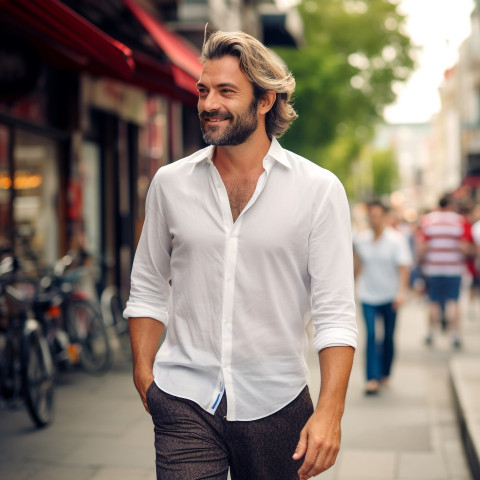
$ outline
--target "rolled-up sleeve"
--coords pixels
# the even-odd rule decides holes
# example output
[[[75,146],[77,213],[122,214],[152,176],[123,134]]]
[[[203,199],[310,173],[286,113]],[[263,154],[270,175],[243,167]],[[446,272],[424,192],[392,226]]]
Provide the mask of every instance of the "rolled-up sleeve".
[[[160,170],[152,181],[146,198],[146,217],[132,266],[130,296],[123,314],[125,318],[134,317],[150,317],[168,325],[168,308],[170,293],[170,271],[171,237],[165,217],[165,207],[160,188]]]
[[[356,322],[354,292],[352,239],[349,208],[344,188],[336,177],[333,177],[329,188],[322,196],[312,215],[312,227],[309,242],[309,263],[308,267],[311,280],[312,319],[314,327],[314,345],[317,352],[327,347],[336,346],[351,346],[356,348],[358,332]]]

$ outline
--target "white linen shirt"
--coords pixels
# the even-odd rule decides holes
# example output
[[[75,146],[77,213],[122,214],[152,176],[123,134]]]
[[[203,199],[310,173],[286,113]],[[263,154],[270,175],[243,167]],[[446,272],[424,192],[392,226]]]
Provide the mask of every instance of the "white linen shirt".
[[[412,256],[406,236],[390,227],[386,227],[379,238],[375,240],[374,232],[370,229],[358,233],[354,238],[354,249],[362,264],[359,280],[359,299],[364,303],[372,305],[380,305],[392,302],[396,297],[399,286],[399,266],[412,266]]]
[[[225,186],[212,161],[213,146],[201,150],[188,157],[161,168],[154,177],[147,196],[145,221],[133,264],[130,297],[124,313],[124,317],[152,317],[167,325],[166,337],[156,356],[153,371],[156,384],[167,393],[194,401],[207,411],[214,414],[224,391],[227,396],[227,420],[253,420],[265,417],[279,410],[295,399],[307,383],[308,371],[305,358],[307,345],[306,324],[312,317],[314,328],[314,345],[317,351],[330,346],[356,346],[357,333],[353,285],[353,266],[349,210],[343,186],[333,174],[301,157],[284,150],[274,138],[263,162],[264,169],[251,199],[234,223]]]

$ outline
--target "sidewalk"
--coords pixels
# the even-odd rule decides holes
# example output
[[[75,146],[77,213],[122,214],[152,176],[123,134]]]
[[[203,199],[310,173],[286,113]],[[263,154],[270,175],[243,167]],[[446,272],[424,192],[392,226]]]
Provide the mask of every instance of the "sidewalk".
[[[468,460],[474,479],[480,479],[480,311],[472,311],[470,316],[471,322],[469,322],[467,329],[467,333],[474,350],[467,351],[465,354],[458,356],[450,361],[450,373],[451,385],[454,397],[454,403],[461,432]]]
[[[396,337],[397,353],[390,386],[383,389],[377,397],[367,397],[363,394],[364,378],[363,366],[364,356],[363,350],[364,336],[363,320],[359,317],[360,341],[353,373],[351,379],[343,425],[342,448],[335,467],[317,478],[324,480],[462,480],[478,478],[470,474],[458,425],[449,378],[449,366],[451,362],[466,358],[472,361],[480,357],[480,315],[475,319],[464,321],[465,332],[464,347],[460,353],[451,348],[448,336],[439,334],[433,347],[426,347],[423,343],[427,328],[426,306],[423,300],[412,297],[398,315]]]
[[[359,349],[351,379],[343,425],[342,449],[336,464],[331,470],[317,477],[322,480],[471,480],[457,422],[449,379],[449,361],[475,360],[474,352],[480,352],[480,319],[465,321],[466,331],[465,346],[461,353],[453,352],[445,337],[440,337],[433,348],[422,345],[426,327],[424,304],[414,299],[405,306],[398,319],[397,354],[391,385],[376,397],[366,397],[363,393],[363,321],[358,321],[361,333]],[[130,367],[126,362],[118,361],[113,371],[102,377],[92,377],[78,371],[62,374],[57,391],[55,423],[47,429],[36,431],[24,409],[12,412],[0,405],[0,479],[5,480],[150,480],[155,480],[153,461],[153,429],[132,385]],[[318,366],[315,356],[310,354],[311,374],[311,389],[314,399],[318,394]]]

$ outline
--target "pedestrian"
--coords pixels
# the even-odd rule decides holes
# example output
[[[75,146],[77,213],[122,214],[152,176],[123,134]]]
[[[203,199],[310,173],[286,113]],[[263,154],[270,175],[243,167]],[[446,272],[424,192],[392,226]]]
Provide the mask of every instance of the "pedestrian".
[[[447,194],[439,200],[438,209],[423,216],[420,222],[421,233],[419,247],[419,257],[422,270],[426,280],[426,289],[429,301],[429,329],[425,341],[428,346],[433,344],[435,331],[442,318],[442,310],[444,310],[446,319],[446,325],[450,332],[453,347],[461,348],[460,329],[460,309],[459,300],[462,277],[465,271],[465,254],[468,248],[464,218],[454,210],[451,198]]]
[[[475,204],[472,210],[472,234],[474,245],[477,247],[480,245],[480,204]],[[473,250],[473,255],[475,256],[479,253],[477,248]]]
[[[478,314],[475,314],[475,310],[472,308],[473,304],[477,304],[480,299],[479,293],[480,291],[480,204],[476,203],[473,208],[471,218],[472,223],[471,232],[471,240],[470,251],[469,253],[473,262],[474,268],[474,275],[473,275],[470,293],[470,305],[472,313],[471,318],[478,318]]]
[[[333,174],[295,154],[283,149],[276,140],[297,116],[289,101],[296,82],[276,55],[248,34],[216,32],[207,39],[202,51],[203,70],[198,83],[198,109],[203,138],[209,146],[156,172],[147,196],[146,217],[133,264],[130,296],[124,315],[129,318],[133,357],[134,381],[146,410],[151,413],[155,429],[157,479],[169,480],[226,479],[229,468],[232,480],[305,480],[333,466],[340,444],[340,425],[357,336],[353,283],[353,264],[349,210],[344,188]],[[305,328],[311,317],[314,327],[314,344],[320,360],[321,392],[315,410],[307,387],[308,371],[305,358],[307,339]],[[166,337],[159,350],[160,337],[166,326]]]
[[[404,302],[408,292],[410,267],[412,263],[411,252],[406,237],[388,224],[388,209],[379,201],[371,201],[367,206],[369,229],[359,232],[354,238],[355,277],[359,279],[359,287],[358,292],[366,325],[366,381],[365,394],[370,395],[377,394],[381,384],[386,385],[390,377],[394,354],[394,336],[397,313]],[[378,334],[377,319],[381,319],[383,324],[383,337]]]

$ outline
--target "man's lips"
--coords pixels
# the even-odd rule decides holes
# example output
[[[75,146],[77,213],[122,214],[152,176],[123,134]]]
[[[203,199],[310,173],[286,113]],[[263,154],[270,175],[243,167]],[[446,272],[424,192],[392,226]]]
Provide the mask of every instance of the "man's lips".
[[[225,121],[228,121],[234,118],[232,115],[227,113],[213,112],[208,113],[204,111],[199,115],[203,122],[218,123]]]

